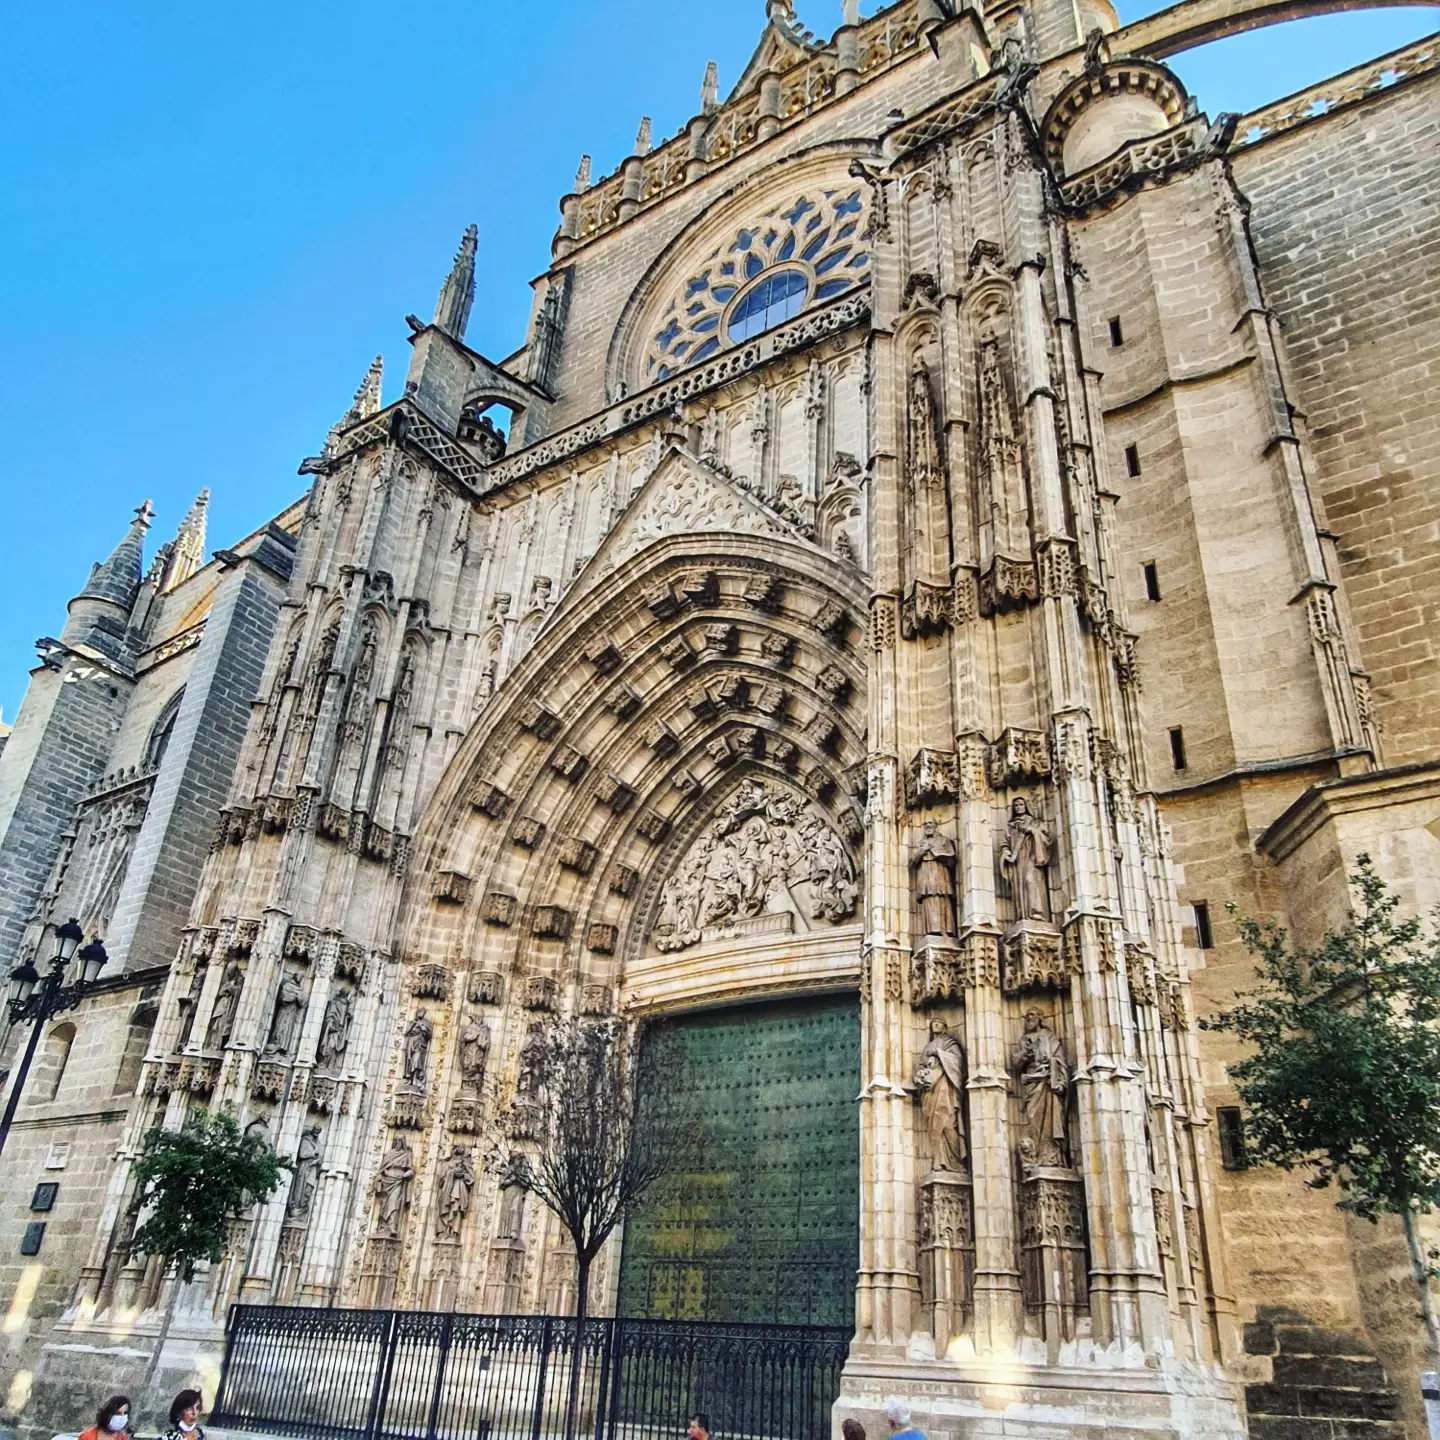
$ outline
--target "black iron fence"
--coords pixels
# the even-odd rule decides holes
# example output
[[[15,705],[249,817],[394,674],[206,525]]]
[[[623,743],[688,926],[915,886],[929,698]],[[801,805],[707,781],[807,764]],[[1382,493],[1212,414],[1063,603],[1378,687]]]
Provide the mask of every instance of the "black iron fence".
[[[576,1332],[574,1318],[252,1306],[238,1305],[230,1310],[224,1365],[210,1425],[322,1440],[548,1440],[563,1434]],[[579,1434],[599,1440],[679,1440],[690,1415],[706,1413],[719,1440],[826,1440],[851,1332],[837,1327],[778,1326],[600,1318],[586,1321],[580,1368]]]

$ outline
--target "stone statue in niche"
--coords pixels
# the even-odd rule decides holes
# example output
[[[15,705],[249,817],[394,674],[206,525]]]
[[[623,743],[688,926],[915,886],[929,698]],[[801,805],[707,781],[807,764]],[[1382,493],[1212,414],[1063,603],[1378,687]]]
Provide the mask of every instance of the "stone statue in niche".
[[[519,1238],[522,1232],[524,1202],[528,1187],[528,1165],[523,1155],[512,1154],[507,1165],[500,1178],[501,1186],[500,1212],[497,1227],[497,1240],[513,1241]]]
[[[906,477],[909,499],[911,581],[946,588],[950,582],[950,529],[949,504],[933,383],[926,361],[916,356],[908,382]]]
[[[929,1141],[932,1171],[964,1172],[968,1161],[968,1151],[965,1138],[962,1104],[966,1074],[966,1057],[960,1041],[942,1020],[933,1020],[930,1027],[930,1039],[921,1055],[913,1081],[921,1096],[921,1114]]]
[[[543,1082],[547,1056],[547,1044],[543,1022],[535,1021],[530,1024],[520,1050],[515,1095],[516,1103],[532,1105],[538,1103]]]
[[[491,1032],[488,1024],[482,1017],[473,1017],[461,1035],[459,1045],[459,1065],[462,1077],[462,1093],[479,1094],[484,1078],[491,1046]]]
[[[317,1060],[320,1066],[329,1068],[337,1065],[342,1058],[347,1047],[353,1023],[353,1006],[349,991],[339,987],[330,996],[324,1014],[317,1050]]]
[[[413,1092],[423,1093],[426,1089],[429,1052],[433,1035],[433,1028],[427,1016],[422,1011],[414,1017],[405,1031],[402,1056],[402,1073],[406,1087]]]
[[[384,1157],[377,1173],[373,1188],[377,1201],[375,1233],[378,1238],[398,1239],[403,1216],[409,1205],[411,1187],[415,1174],[413,1157],[408,1143],[402,1138],[397,1137]]]
[[[179,999],[182,1015],[182,1022],[176,1048],[181,1051],[189,1044],[208,968],[203,965],[196,965],[188,992]]]
[[[458,1240],[461,1227],[468,1213],[476,1180],[476,1169],[471,1149],[456,1146],[440,1168],[437,1178],[437,1196],[436,1227],[439,1238],[443,1240]]]
[[[922,836],[912,848],[912,865],[915,870],[915,893],[919,905],[922,933],[927,937],[954,939],[957,935],[954,873],[957,855],[956,842],[939,832],[937,823],[932,817],[923,821]]]
[[[215,999],[205,1039],[206,1049],[222,1049],[228,1044],[232,1033],[244,980],[243,972],[237,962],[231,961],[225,968]]]
[[[719,930],[766,913],[802,911],[810,919],[840,921],[852,915],[860,896],[853,865],[839,835],[796,794],[754,779],[745,781],[725,803],[662,888],[659,911],[651,935],[660,951],[677,951],[698,943],[706,930]]]
[[[296,978],[287,972],[282,975],[275,1002],[269,1036],[266,1046],[266,1054],[291,1055],[296,1040],[305,1003],[305,994]]]
[[[1012,803],[1005,845],[1001,855],[1001,865],[1008,882],[1018,919],[1048,921],[1050,917],[1046,871],[1052,859],[1052,841],[1048,828],[1032,813],[1028,800],[1018,796]]]
[[[320,1126],[306,1128],[301,1135],[294,1162],[294,1172],[286,1210],[287,1220],[303,1220],[309,1218],[318,1184],[320,1164]]]
[[[1062,1039],[1047,1026],[1041,1011],[1032,1007],[1026,1012],[1023,1033],[1010,1055],[1010,1069],[1017,1076],[1025,1118],[1026,1139],[1035,1166],[1065,1166],[1069,1164],[1065,1120],[1070,1080],[1070,1070]]]

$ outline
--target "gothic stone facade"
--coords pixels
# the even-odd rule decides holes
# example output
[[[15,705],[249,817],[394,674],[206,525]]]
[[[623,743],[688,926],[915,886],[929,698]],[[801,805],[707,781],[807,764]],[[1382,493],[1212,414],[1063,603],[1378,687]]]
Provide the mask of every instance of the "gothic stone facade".
[[[1435,531],[1440,491],[1436,51],[1423,44],[1239,121],[1200,115],[1162,57],[1275,16],[1253,0],[1192,0],[1122,31],[1102,0],[1035,0],[954,14],[938,0],[906,0],[818,42],[775,0],[759,49],[727,101],[707,76],[702,115],[595,184],[582,165],[521,351],[497,366],[465,346],[476,247],[467,234],[431,324],[414,323],[404,398],[384,407],[376,367],[324,447],[303,510],[264,535],[286,564],[232,554],[211,584],[269,599],[268,620],[216,660],[213,688],[254,703],[222,802],[207,853],[156,818],[167,770],[138,763],[96,793],[134,797],[117,820],[78,794],[48,816],[27,777],[75,760],[97,729],[62,721],[87,692],[38,676],[2,763],[7,874],[59,866],[20,906],[39,923],[64,909],[85,827],[140,827],[134,850],[112,864],[115,988],[74,1019],[95,1032],[67,1090],[32,1108],[6,1159],[4,1234],[16,1240],[52,1121],[108,1162],[66,1217],[74,1245],[46,1269],[7,1258],[12,1413],[27,1426],[70,1423],[58,1407],[83,1355],[101,1389],[142,1358],[164,1298],[163,1276],[123,1260],[130,1164],[146,1127],[226,1103],[298,1162],[294,1182],[239,1226],[227,1259],[185,1293],[160,1375],[212,1377],[230,1301],[541,1311],[574,1303],[556,1225],[486,1172],[459,1215],[438,1203],[437,1178],[524,1081],[528,1054],[560,1015],[674,1016],[823,995],[854,997],[859,1095],[853,1340],[838,1412],[875,1425],[885,1393],[909,1395],[924,1426],[964,1435],[1234,1435],[1288,1432],[1283,1415],[1396,1417],[1418,1434],[1418,1346],[1397,1236],[1348,1221],[1289,1176],[1221,1169],[1215,1111],[1233,1103],[1224,1048],[1194,1023],[1243,985],[1247,961],[1222,913],[1227,899],[1311,935],[1344,913],[1346,866],[1368,849],[1417,907],[1440,900]],[[126,1020],[142,1027],[129,1112],[113,1073]],[[135,662],[109,697],[130,737],[144,726]],[[1326,1389],[1295,1357],[1324,1350],[1363,1385]],[[617,1243],[595,1281],[601,1309],[625,1290]]]

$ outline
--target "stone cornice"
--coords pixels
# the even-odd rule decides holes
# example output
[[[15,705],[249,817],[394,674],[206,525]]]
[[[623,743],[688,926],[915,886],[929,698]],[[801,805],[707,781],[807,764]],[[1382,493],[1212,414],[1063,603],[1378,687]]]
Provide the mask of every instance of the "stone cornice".
[[[1406,804],[1421,800],[1440,798],[1440,761],[1430,761],[1323,782],[1308,789],[1259,836],[1255,847],[1273,861],[1282,862],[1319,830],[1339,816]]]

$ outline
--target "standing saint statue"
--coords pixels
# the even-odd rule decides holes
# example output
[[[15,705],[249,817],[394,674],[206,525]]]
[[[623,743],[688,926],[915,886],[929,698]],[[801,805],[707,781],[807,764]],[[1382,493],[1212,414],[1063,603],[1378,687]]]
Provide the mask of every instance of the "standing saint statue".
[[[200,1000],[207,974],[207,967],[202,964],[196,964],[190,987],[186,995],[180,997],[178,1002],[182,1012],[182,1024],[176,1046],[176,1050],[184,1050],[190,1041]]]
[[[924,820],[922,837],[912,848],[912,864],[915,869],[915,892],[919,907],[922,933],[928,937],[953,938],[957,935],[954,870],[958,850],[954,841],[940,833],[934,818]]]
[[[1012,803],[1005,847],[1001,855],[1001,867],[1009,881],[1018,919],[1049,921],[1048,889],[1046,871],[1051,861],[1052,841],[1048,830],[1031,811],[1028,800],[1018,796]]]
[[[461,1227],[470,1207],[476,1176],[476,1170],[471,1151],[464,1147],[456,1147],[440,1168],[437,1178],[437,1200],[436,1221],[437,1235],[444,1240],[458,1240]]]
[[[1065,1117],[1070,1078],[1070,1071],[1062,1039],[1047,1026],[1039,1009],[1031,1008],[1026,1012],[1023,1033],[1010,1055],[1010,1070],[1018,1076],[1028,1141],[1033,1148],[1034,1163],[1041,1166],[1064,1166],[1068,1164]]]
[[[317,1059],[320,1066],[329,1067],[338,1064],[348,1045],[353,1019],[352,1001],[348,990],[341,988],[334,991],[327,1002],[317,1049]]]
[[[292,1053],[298,1033],[305,1002],[305,994],[297,979],[289,973],[283,973],[275,1002],[270,1032],[266,1047],[266,1053],[288,1056]]]
[[[512,1154],[500,1178],[501,1187],[500,1210],[497,1227],[497,1240],[515,1240],[519,1238],[523,1227],[524,1200],[529,1188],[528,1182],[529,1170],[528,1163],[523,1155]]]
[[[301,1136],[294,1161],[294,1173],[286,1210],[287,1219],[302,1220],[309,1217],[318,1183],[320,1163],[320,1126],[306,1128]]]
[[[921,1114],[929,1140],[932,1170],[964,1172],[968,1159],[963,1119],[962,1101],[966,1072],[966,1057],[960,1042],[943,1021],[933,1020],[930,1027],[930,1039],[921,1055],[914,1079],[915,1086],[921,1093]]]
[[[477,1016],[472,1018],[460,1037],[459,1050],[459,1062],[462,1078],[462,1090],[468,1093],[479,1094],[484,1077],[491,1045],[491,1033],[489,1025],[482,1017]]]
[[[403,1078],[407,1088],[414,1092],[423,1093],[426,1087],[429,1052],[433,1034],[433,1028],[427,1016],[422,1011],[414,1017],[405,1031],[402,1060]]]
[[[520,1104],[537,1104],[544,1080],[547,1056],[547,1041],[542,1021],[531,1022],[520,1050],[515,1095],[516,1102]]]
[[[375,1233],[379,1238],[398,1239],[401,1221],[409,1203],[410,1188],[415,1175],[414,1161],[408,1144],[404,1139],[397,1137],[383,1159],[376,1176],[373,1189],[378,1201]]]
[[[206,1049],[222,1049],[228,1044],[232,1033],[244,980],[244,974],[237,962],[231,961],[226,967],[213,1005],[205,1039]]]

